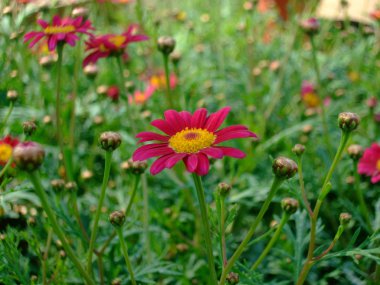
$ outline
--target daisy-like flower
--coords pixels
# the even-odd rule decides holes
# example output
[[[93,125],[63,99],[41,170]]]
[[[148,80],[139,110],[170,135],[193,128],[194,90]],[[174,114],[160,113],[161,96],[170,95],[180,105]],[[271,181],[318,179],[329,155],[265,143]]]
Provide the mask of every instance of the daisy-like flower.
[[[144,41],[150,39],[146,35],[136,34],[137,29],[137,25],[130,25],[127,30],[127,31],[121,34],[108,34],[90,38],[90,40],[86,42],[86,50],[90,52],[83,62],[83,67],[90,63],[95,63],[101,58],[112,56],[117,56],[122,55],[127,58],[126,48],[130,43]]]
[[[303,81],[301,88],[301,98],[307,108],[314,108],[318,107],[321,103],[321,101],[319,97],[316,92],[316,89],[313,83],[307,81]]]
[[[380,145],[376,143],[373,143],[370,147],[365,150],[363,155],[359,161],[358,166],[358,172],[359,174],[363,174],[371,177],[371,182],[374,184],[380,182]]]
[[[145,160],[154,157],[159,157],[152,165],[150,169],[151,174],[155,175],[166,168],[171,168],[181,160],[183,161],[188,171],[200,175],[206,175],[209,170],[209,157],[220,159],[226,156],[237,158],[245,158],[245,153],[238,149],[224,146],[218,146],[221,142],[237,138],[258,137],[254,133],[250,131],[244,125],[237,125],[231,126],[218,130],[221,125],[230,111],[230,107],[226,107],[214,113],[207,116],[207,110],[203,108],[197,110],[192,114],[186,111],[178,112],[174,110],[169,110],[164,113],[165,119],[155,120],[150,124],[164,132],[164,135],[152,132],[141,132],[136,137],[140,139],[139,143],[150,141],[158,141],[158,143],[153,143],[139,147],[133,154],[133,160],[138,161]]]
[[[76,41],[79,40],[78,33],[84,33],[82,34],[93,35],[89,32],[94,29],[91,24],[91,22],[87,20],[83,21],[83,17],[73,18],[61,18],[56,14],[53,19],[51,24],[41,19],[37,20],[37,22],[43,29],[43,31],[33,31],[25,34],[24,38],[24,42],[31,41],[29,47],[31,48],[38,42],[43,38],[46,37],[48,45],[48,49],[52,51],[56,49],[58,43],[67,43],[72,46],[75,46]]]
[[[6,136],[6,137],[0,140],[0,164],[1,166],[5,166],[8,161],[11,157],[12,156],[13,148],[20,142],[15,138],[10,137],[12,136]]]

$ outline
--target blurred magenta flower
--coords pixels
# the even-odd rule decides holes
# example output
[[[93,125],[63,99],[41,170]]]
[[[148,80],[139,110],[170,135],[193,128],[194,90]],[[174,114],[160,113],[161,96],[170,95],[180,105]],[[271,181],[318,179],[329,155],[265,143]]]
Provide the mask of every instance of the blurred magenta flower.
[[[370,147],[365,150],[363,155],[359,161],[358,168],[358,172],[359,174],[363,174],[371,177],[371,182],[374,184],[380,182],[380,145],[376,143],[373,143]]]
[[[203,108],[197,110],[192,114],[186,111],[178,112],[174,110],[168,110],[164,113],[165,119],[154,120],[151,124],[166,134],[164,135],[152,132],[141,132],[136,137],[140,139],[139,143],[150,141],[157,141],[160,143],[153,143],[139,147],[133,154],[133,160],[138,161],[145,160],[154,157],[159,157],[152,165],[150,169],[151,174],[155,175],[166,168],[171,168],[182,159],[188,171],[200,175],[206,175],[209,170],[209,157],[220,159],[226,156],[237,158],[245,158],[245,153],[238,149],[230,147],[216,146],[222,142],[237,138],[258,137],[254,133],[250,131],[244,125],[234,125],[218,130],[230,111],[231,107],[225,107],[220,110],[207,116],[207,110]]]
[[[1,166],[5,166],[8,161],[11,157],[13,152],[14,147],[18,145],[19,144],[19,140],[8,135],[9,136],[7,136],[0,140],[0,164]]]
[[[53,18],[51,25],[45,21],[41,19],[37,20],[37,22],[43,29],[43,31],[34,31],[26,33],[24,37],[24,42],[27,42],[31,40],[29,47],[31,48],[38,42],[46,36],[49,51],[52,51],[56,49],[58,42],[67,43],[73,47],[78,39],[79,40],[77,33],[81,33],[86,34],[91,36],[90,31],[94,29],[91,24],[91,22],[87,20],[83,21],[82,17],[74,18],[60,18],[57,14]]]
[[[154,87],[150,86],[148,86],[144,91],[136,90],[133,94],[133,95],[128,96],[128,100],[130,104],[134,104],[141,105],[145,103],[153,94],[155,90]]]
[[[128,55],[125,50],[130,43],[144,41],[149,39],[149,37],[145,35],[141,34],[136,34],[137,29],[138,25],[130,25],[127,30],[127,31],[121,34],[108,34],[94,37],[90,38],[90,40],[86,42],[86,49],[89,53],[85,59],[84,58],[83,65],[85,66],[90,63],[95,63],[101,58],[112,56],[117,56],[122,55],[126,58]]]
[[[108,87],[107,92],[108,93],[106,93],[109,98],[113,101],[118,101],[119,99],[120,94],[118,86],[113,85],[113,86]]]
[[[301,87],[301,98],[307,108],[314,108],[318,107],[321,103],[321,101],[319,97],[316,92],[316,89],[314,84],[308,81],[303,81]]]

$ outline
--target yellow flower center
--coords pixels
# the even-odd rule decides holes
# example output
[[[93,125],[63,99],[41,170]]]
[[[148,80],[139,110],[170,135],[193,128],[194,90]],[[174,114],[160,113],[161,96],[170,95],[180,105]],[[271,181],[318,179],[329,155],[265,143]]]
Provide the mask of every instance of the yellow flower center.
[[[179,132],[178,132],[169,139],[169,145],[175,152],[180,153],[196,153],[203,149],[211,146],[214,142],[216,138],[216,135],[204,129],[196,128],[187,128]]]
[[[44,33],[47,34],[53,34],[68,33],[73,32],[77,29],[72,25],[69,25],[65,26],[49,26],[44,29]]]
[[[12,154],[12,147],[10,145],[6,144],[0,144],[0,162],[6,163],[8,161]]]
[[[126,37],[121,35],[116,35],[118,36],[113,36],[109,38],[109,41],[115,45],[115,46],[119,48],[125,41],[126,39]]]
[[[320,104],[320,100],[318,96],[314,93],[307,93],[303,96],[303,100],[307,106],[312,108],[316,107]]]
[[[380,170],[380,159],[379,159],[376,164],[376,167],[379,172]]]

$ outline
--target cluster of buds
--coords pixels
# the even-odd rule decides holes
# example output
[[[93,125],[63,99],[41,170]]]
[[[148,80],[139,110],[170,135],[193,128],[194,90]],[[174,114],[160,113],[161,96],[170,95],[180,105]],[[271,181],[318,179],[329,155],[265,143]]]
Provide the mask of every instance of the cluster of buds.
[[[121,168],[127,172],[130,173],[134,174],[139,175],[144,173],[148,166],[147,162],[145,161],[134,161],[133,159],[129,159],[121,164]]]
[[[158,38],[157,43],[158,50],[166,56],[172,53],[175,47],[176,43],[175,39],[173,37],[167,36],[162,36]]]
[[[284,157],[279,157],[274,160],[272,167],[273,172],[277,178],[282,179],[289,179],[294,176],[297,172],[298,171],[298,167],[296,163],[292,160],[288,158]]]
[[[107,131],[109,132],[105,132],[100,135],[99,141],[101,148],[107,151],[111,151],[111,152],[118,148],[120,145],[122,140],[120,134],[119,134],[115,132]]]

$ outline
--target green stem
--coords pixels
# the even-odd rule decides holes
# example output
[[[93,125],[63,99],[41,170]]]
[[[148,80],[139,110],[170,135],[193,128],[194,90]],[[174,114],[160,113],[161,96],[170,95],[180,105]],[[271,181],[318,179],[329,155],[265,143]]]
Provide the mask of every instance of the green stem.
[[[61,154],[64,155],[64,151],[63,136],[61,126],[61,95],[61,80],[62,66],[63,46],[62,44],[58,44],[57,49],[58,58],[57,65],[57,76],[56,97],[56,103],[55,107],[56,111],[56,135],[58,142]],[[64,163],[65,165],[65,159],[63,159]],[[66,166],[65,169],[66,171]]]
[[[0,173],[0,178],[3,177],[3,176],[6,172],[7,170],[11,165],[13,161],[13,156],[11,156],[8,160],[6,164],[3,168]]]
[[[165,71],[166,87],[166,96],[168,107],[169,108],[173,109],[174,107],[173,101],[172,98],[170,82],[170,78],[169,63],[169,57],[167,54],[163,54],[164,66]]]
[[[106,151],[105,156],[105,166],[103,179],[100,196],[97,209],[96,211],[94,223],[93,228],[91,235],[89,247],[88,251],[87,264],[87,270],[88,274],[92,275],[92,256],[93,252],[97,233],[101,210],[105,196],[106,192],[107,185],[108,183],[111,165],[112,155],[112,151]]]
[[[10,102],[10,107],[9,105],[8,111],[6,115],[3,120],[0,130],[2,132],[5,127],[8,120],[13,110],[14,106],[14,102]]]
[[[252,270],[256,270],[259,265],[267,255],[271,249],[277,241],[281,233],[284,226],[287,222],[289,218],[289,215],[286,213],[285,212],[282,216],[280,223],[277,228],[274,234],[259,257],[256,261],[252,266],[251,268]]]
[[[262,206],[258,215],[254,222],[251,226],[247,234],[228,262],[226,266],[223,270],[219,283],[219,285],[224,285],[226,280],[227,275],[236,261],[240,256],[246,248],[246,247],[253,235],[257,227],[261,221],[269,206],[278,188],[282,184],[283,180],[275,177],[269,192],[267,198]]]
[[[216,285],[218,284],[217,279],[215,268],[214,258],[213,254],[211,237],[209,223],[209,219],[207,214],[207,210],[203,187],[201,179],[197,174],[193,173],[192,175],[197,193],[203,225],[203,229],[206,249],[208,257],[208,263],[211,276],[210,277],[211,284]]]
[[[310,205],[309,201],[308,201],[305,189],[304,182],[302,166],[303,166],[302,160],[302,156],[297,156],[298,158],[298,169],[299,179],[301,191],[302,198],[305,206],[308,212],[310,217],[313,215],[313,212]]]
[[[150,241],[149,222],[150,218],[149,213],[149,194],[147,184],[147,178],[145,174],[142,174],[142,178],[143,206],[143,223],[144,235],[144,239],[146,254],[147,254],[146,259],[149,262],[147,263],[151,262],[151,250]]]
[[[143,31],[144,29],[144,17],[142,1],[141,0],[137,0],[136,3],[136,8],[135,6],[136,14],[138,19],[139,25],[142,29]]]
[[[50,207],[50,203],[46,194],[42,187],[40,179],[38,172],[34,171],[29,174],[30,179],[34,186],[36,192],[39,197],[42,206],[47,216],[54,231],[58,237],[61,241],[64,249],[68,256],[74,264],[77,269],[80,273],[81,276],[85,279],[87,284],[91,285],[95,284],[89,274],[85,271],[77,257],[77,255],[72,249],[66,239],[66,237],[58,223],[56,219],[56,215]]]
[[[121,247],[125,260],[132,284],[135,285],[137,284],[135,280],[134,274],[132,268],[128,253],[128,250],[125,241],[124,241],[122,232],[121,227],[117,227],[116,230],[117,233],[119,237]]]
[[[222,256],[222,261],[223,267],[225,267],[227,263],[226,249],[225,230],[225,196],[223,195],[221,195],[220,200],[220,237],[221,235],[220,244]]]
[[[48,235],[46,245],[43,256],[42,265],[42,281],[44,285],[48,284],[47,283],[46,274],[47,276],[47,264],[48,254],[50,247],[51,244],[53,231],[51,227],[48,231]]]
[[[137,192],[139,182],[140,178],[140,175],[133,175],[135,176],[134,181],[133,187],[130,199],[129,200],[127,207],[125,211],[125,216],[128,217],[130,211],[136,194]]]

